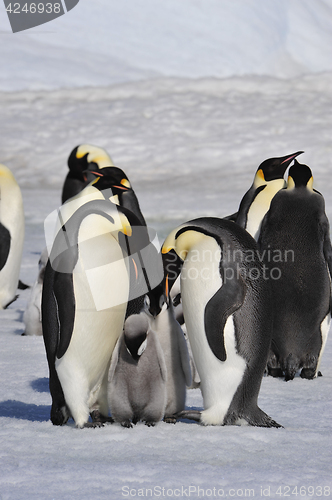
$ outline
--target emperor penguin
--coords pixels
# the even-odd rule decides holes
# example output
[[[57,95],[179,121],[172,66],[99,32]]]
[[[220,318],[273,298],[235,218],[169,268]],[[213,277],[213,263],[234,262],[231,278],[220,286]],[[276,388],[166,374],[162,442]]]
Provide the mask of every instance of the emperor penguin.
[[[86,171],[96,168],[102,168],[106,166],[113,166],[113,161],[104,149],[90,144],[83,144],[74,148],[70,154],[68,160],[68,166],[69,170],[64,183],[62,193],[62,203],[63,203],[81,191],[88,183],[86,173]]]
[[[176,419],[175,414],[185,409],[186,391],[186,387],[190,387],[192,383],[191,367],[187,344],[183,331],[175,316],[173,304],[168,292],[166,279],[165,290],[156,287],[147,297],[147,311],[151,314],[150,323],[151,329],[156,333],[164,354],[167,372],[167,401],[164,418],[165,422],[170,423],[175,423]],[[158,300],[150,300],[154,295]]]
[[[105,200],[94,200],[83,205],[68,219],[55,238],[45,272],[42,299],[42,320],[43,334],[50,374],[50,390],[52,398],[51,419],[54,425],[64,425],[71,415],[78,428],[95,425],[108,420],[107,385],[108,371],[112,352],[123,328],[129,292],[129,268],[127,256],[119,242],[119,233],[125,233],[129,239],[132,235],[129,210],[125,215],[124,210]],[[90,413],[94,422],[88,422]]]
[[[12,172],[5,166],[1,164],[0,167],[0,309],[4,309],[17,298],[16,292],[19,282],[19,276],[23,249],[25,225],[23,203],[21,191]]]
[[[293,154],[281,157],[268,159],[261,163],[258,168],[254,178],[253,184],[241,200],[238,212],[227,218],[230,220],[235,220],[236,223],[247,230],[257,242],[259,236],[261,223],[270,206],[271,201],[278,191],[286,187],[286,183],[284,179],[284,175],[291,162],[304,151],[300,151]]]
[[[141,211],[137,197],[127,176],[123,170],[117,167],[114,166],[110,167],[105,167],[101,169],[91,170],[87,175],[88,179],[93,179],[95,175],[99,181],[94,183],[94,187],[105,193],[111,190],[111,201],[130,210],[134,213],[142,225],[146,225],[144,217]]]
[[[111,414],[115,422],[119,422],[123,427],[130,427],[140,421],[149,426],[153,426],[164,417],[166,402],[166,386],[167,374],[164,355],[156,334],[150,327],[148,317],[144,311],[139,314],[134,314],[127,318],[124,325],[124,330],[113,353],[109,373],[109,384],[108,395]]]
[[[285,380],[293,379],[297,371],[301,369],[301,377],[311,379],[317,376],[329,329],[331,314],[331,292],[332,250],[329,232],[329,222],[325,213],[324,197],[313,188],[313,177],[308,165],[300,164],[296,161],[289,171],[287,188],[276,194],[264,219],[258,244],[270,277],[273,292],[274,312],[273,318],[274,322],[271,348],[272,352],[268,362],[268,371],[273,376],[285,376]]]
[[[166,274],[169,278],[170,287],[181,271],[181,293],[185,322],[195,362],[200,378],[200,383],[204,404],[204,411],[200,412],[189,411],[179,412],[178,417],[193,418],[206,425],[246,424],[265,427],[281,427],[257,406],[258,395],[267,360],[272,335],[272,319],[271,314],[272,300],[269,282],[263,279],[261,263],[257,254],[257,244],[247,231],[230,221],[216,218],[201,218],[187,222],[171,232],[164,242],[162,249]]]
[[[48,258],[47,248],[45,248],[41,254],[38,264],[38,273],[37,278],[32,288],[23,317],[23,321],[25,325],[25,333],[22,335],[42,335],[41,310],[41,304],[42,292],[45,270]]]

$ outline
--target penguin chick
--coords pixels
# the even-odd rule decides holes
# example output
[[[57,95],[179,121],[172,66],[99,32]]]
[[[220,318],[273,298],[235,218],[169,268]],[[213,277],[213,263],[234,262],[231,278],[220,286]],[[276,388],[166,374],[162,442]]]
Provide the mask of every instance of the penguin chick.
[[[39,267],[37,279],[33,286],[31,290],[30,296],[23,316],[23,321],[25,325],[25,333],[22,335],[42,335],[41,308],[41,303],[43,283],[45,271],[46,266],[48,258],[48,253],[46,247],[42,253],[40,257],[38,265]]]
[[[19,277],[23,248],[25,224],[24,219],[23,201],[20,189],[12,172],[5,166],[0,164],[0,309],[4,309],[17,298],[16,292],[19,282]]]
[[[164,420],[169,423],[175,423],[176,419],[175,414],[185,409],[186,391],[186,386],[191,386],[192,378],[190,362],[187,345],[182,329],[175,317],[174,308],[170,297],[163,293],[159,297],[160,310],[158,314],[153,316],[150,320],[150,324],[152,329],[157,335],[165,357],[167,373],[167,402],[165,412]],[[153,290],[149,295],[154,294]]]
[[[146,425],[152,426],[163,418],[166,404],[166,368],[164,355],[156,334],[150,327],[147,315],[143,312],[131,316],[126,319],[123,332],[119,339],[112,356],[109,377],[108,397],[112,418],[125,427],[131,427],[139,421],[144,421]]]
[[[293,154],[277,158],[271,158],[266,160],[260,164],[255,175],[254,180],[252,185],[242,199],[239,208],[236,218],[234,214],[228,217],[229,220],[235,220],[237,224],[246,229],[253,237],[257,242],[259,235],[261,223],[270,206],[271,201],[278,191],[286,187],[284,176],[287,168],[294,159],[304,151],[300,151]]]
[[[261,234],[258,243],[261,255],[265,255],[265,264],[268,276],[274,276],[271,280],[273,296],[273,328],[271,350],[268,362],[268,372],[274,376],[285,376],[285,380],[292,380],[298,370],[302,368],[301,377],[310,379],[318,376],[319,365],[328,335],[331,315],[331,294],[332,250],[329,232],[329,222],[326,216],[323,196],[313,189],[313,179],[311,169],[306,165],[300,164],[295,160],[294,165],[290,168],[287,188],[276,194],[262,224]],[[269,256],[273,256],[277,253],[279,257],[277,261]]]
[[[105,150],[99,147],[88,144],[85,144],[75,147],[69,156],[68,161],[68,166],[69,170],[64,183],[62,193],[62,203],[63,203],[80,192],[89,182],[86,175],[85,171],[97,168],[101,168],[113,165],[113,161]]]

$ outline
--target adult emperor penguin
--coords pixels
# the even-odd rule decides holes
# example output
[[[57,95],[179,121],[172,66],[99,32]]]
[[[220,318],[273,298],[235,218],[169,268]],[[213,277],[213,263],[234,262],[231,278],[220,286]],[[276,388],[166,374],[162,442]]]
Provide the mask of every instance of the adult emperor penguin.
[[[136,195],[128,178],[122,169],[114,166],[112,167],[105,167],[102,169],[97,169],[87,173],[88,180],[93,176],[97,177],[94,183],[94,187],[107,194],[111,189],[111,201],[132,211],[139,220],[142,225],[146,225],[144,217],[141,211],[139,203]]]
[[[167,372],[167,402],[165,410],[164,420],[169,423],[175,423],[176,419],[175,414],[185,409],[186,392],[186,388],[191,386],[192,381],[190,361],[187,344],[181,327],[175,317],[174,308],[171,298],[168,293],[166,281],[166,290],[164,291],[157,287],[147,296],[148,301],[147,310],[151,315],[150,324],[151,328],[157,335],[164,354]],[[153,296],[158,300],[150,301]]]
[[[129,293],[128,265],[124,252],[119,243],[119,233],[124,233],[131,237],[130,213],[105,200],[95,200],[81,206],[68,220],[56,236],[45,271],[42,300],[42,319],[43,333],[50,373],[50,390],[52,398],[51,419],[54,425],[64,425],[71,415],[77,427],[93,425],[108,418],[107,387],[108,368],[115,344],[122,331]],[[91,425],[88,421],[90,412],[94,421]]]
[[[0,165],[0,309],[5,309],[16,297],[16,291],[18,286],[24,239],[24,228],[25,230],[23,203],[20,189],[10,169],[3,165]]]
[[[201,218],[186,223],[172,231],[166,239],[162,248],[166,272],[171,282],[175,280],[181,269],[181,289],[184,317],[196,366],[201,380],[200,385],[204,402],[204,412],[183,411],[178,415],[193,418],[206,425],[247,424],[266,427],[280,427],[257,406],[257,399],[266,364],[271,338],[272,328],[270,283],[262,277],[262,266],[257,255],[257,246],[255,240],[244,229],[230,221],[214,218]]]
[[[302,368],[301,377],[310,379],[317,376],[321,357],[326,343],[331,315],[331,294],[332,250],[329,233],[329,224],[325,211],[323,196],[313,188],[313,177],[309,167],[298,163],[295,159],[294,165],[290,168],[287,189],[281,191],[275,196],[263,221],[259,240],[260,254],[265,257],[265,264],[271,277],[274,307],[274,323],[272,339],[272,354],[268,362],[269,373],[276,376],[284,375],[286,380],[293,379],[297,371]]]
[[[23,335],[42,335],[41,310],[41,303],[43,284],[44,277],[48,256],[47,248],[45,248],[41,254],[38,265],[38,273],[37,278],[32,288],[23,317],[23,321],[25,325],[25,331]]]
[[[166,382],[167,376],[164,355],[156,334],[150,327],[147,315],[143,312],[137,315],[133,315],[126,319],[123,332],[113,353],[109,373],[109,402],[112,418],[125,427],[131,427],[139,421],[144,421],[146,425],[152,426],[163,418],[166,404]]]
[[[88,144],[83,144],[74,148],[70,155],[69,154],[68,163],[69,170],[64,183],[62,193],[62,203],[63,203],[81,191],[88,183],[86,173],[87,170],[109,166],[113,166],[113,161],[105,150],[99,147]]]
[[[242,199],[239,208],[238,213],[228,217],[231,220],[235,220],[237,224],[246,229],[257,241],[259,236],[261,223],[270,206],[271,201],[277,192],[286,186],[284,175],[287,168],[294,159],[303,152],[300,151],[296,153],[278,158],[271,158],[266,160],[260,164],[255,175],[254,180],[252,185]]]

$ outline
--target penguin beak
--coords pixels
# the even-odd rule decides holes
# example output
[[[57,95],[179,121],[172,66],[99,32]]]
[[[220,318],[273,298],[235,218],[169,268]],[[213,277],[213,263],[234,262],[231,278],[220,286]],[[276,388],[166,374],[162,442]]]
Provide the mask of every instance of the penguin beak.
[[[304,151],[300,151],[298,152],[293,154],[289,156],[284,157],[283,162],[282,160],[281,164],[287,163],[287,165],[295,158],[301,154],[305,152]]]

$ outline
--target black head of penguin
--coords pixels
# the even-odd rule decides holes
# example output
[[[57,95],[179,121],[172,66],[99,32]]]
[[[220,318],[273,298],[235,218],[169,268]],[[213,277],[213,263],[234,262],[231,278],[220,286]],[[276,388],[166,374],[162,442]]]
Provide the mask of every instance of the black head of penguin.
[[[101,191],[105,191],[111,188],[113,196],[118,196],[118,204],[132,211],[139,220],[142,225],[146,226],[145,220],[140,208],[138,200],[129,180],[124,171],[117,167],[113,167],[104,167],[101,169],[96,169],[85,172],[89,182],[95,179],[94,186]]]
[[[288,187],[293,183],[295,188],[299,188],[301,187],[308,188],[306,187],[312,188],[313,180],[311,169],[305,164],[301,164],[295,159],[294,164],[290,169],[289,172]]]
[[[293,154],[284,156],[283,157],[273,158],[268,159],[261,163],[257,170],[256,176],[261,171],[264,180],[268,182],[277,179],[282,179],[290,163],[299,155],[303,153],[303,151],[300,151]]]
[[[138,361],[140,357],[144,350],[144,343],[146,340],[149,327],[149,323],[147,317],[142,314],[133,314],[125,320],[124,331],[124,339],[126,347],[129,352],[134,360]]]
[[[102,169],[94,168],[96,169],[88,169],[85,173],[89,182],[99,176],[98,185],[98,190],[104,190],[112,187],[113,194],[122,195],[123,193],[132,189],[130,182],[124,171],[117,167],[113,167],[105,167]]]

